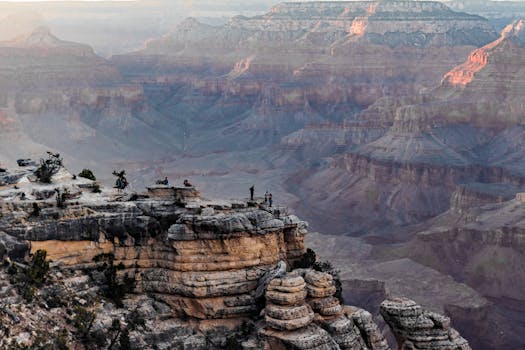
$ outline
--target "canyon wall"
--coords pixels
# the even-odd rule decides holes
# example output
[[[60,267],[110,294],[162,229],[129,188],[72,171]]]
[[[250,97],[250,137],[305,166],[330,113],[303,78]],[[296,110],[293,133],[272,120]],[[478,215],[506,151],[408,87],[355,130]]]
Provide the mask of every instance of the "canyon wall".
[[[339,121],[355,114],[381,97],[410,95],[422,88],[432,86],[451,68],[460,62],[471,49],[487,43],[496,37],[492,27],[480,17],[454,12],[439,3],[398,2],[282,3],[264,15],[253,17],[234,17],[224,26],[214,27],[189,18],[164,38],[148,42],[145,49],[131,54],[114,56],[112,60],[124,76],[147,87],[146,94],[156,107],[183,123],[188,139],[187,150],[198,151],[244,149],[278,143],[282,137],[308,124]],[[203,130],[213,125],[219,131],[209,149],[203,149]]]

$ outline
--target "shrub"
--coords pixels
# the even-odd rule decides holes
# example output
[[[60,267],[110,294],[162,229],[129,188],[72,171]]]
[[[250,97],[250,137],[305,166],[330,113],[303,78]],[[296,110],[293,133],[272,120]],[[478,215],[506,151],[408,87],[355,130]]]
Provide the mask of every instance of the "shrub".
[[[74,312],[74,318],[73,323],[78,332],[84,337],[90,331],[96,316],[94,312],[90,311],[85,308],[80,306],[76,306]]]
[[[68,334],[67,330],[63,329],[59,331],[59,332],[56,336],[54,342],[54,349],[61,350],[67,350],[69,349],[68,342]]]
[[[34,217],[38,217],[40,214],[41,209],[40,209],[39,205],[35,202],[33,202],[32,207],[32,211],[30,215],[30,216]]]
[[[63,165],[63,160],[58,153],[47,152],[49,157],[46,159],[40,159],[40,165],[35,172],[35,175],[40,182],[47,183],[51,183],[52,176],[56,174]]]
[[[305,254],[303,254],[300,260],[295,262],[293,266],[294,269],[301,268],[312,268],[315,263],[317,259],[316,253],[312,249],[308,248]]]
[[[57,188],[56,190],[55,188],[56,196],[56,204],[58,208],[63,208],[66,206],[65,204],[68,199],[70,199],[70,194],[69,190],[65,188],[63,189],[62,190]]]
[[[131,350],[132,348],[129,336],[129,332],[127,328],[126,328],[122,330],[119,337],[119,350]]]
[[[10,279],[12,284],[16,285],[21,295],[28,301],[32,301],[38,287],[39,288],[45,283],[47,275],[49,271],[49,262],[45,260],[47,254],[45,250],[38,250],[35,254],[31,255],[31,261],[28,267],[21,271],[13,265],[8,269],[8,273],[11,275]]]
[[[114,263],[114,255],[110,253],[108,254],[101,254],[93,258],[94,261],[99,262],[104,261],[102,268],[105,277],[104,296],[113,301],[117,307],[123,307],[123,299],[127,293],[135,288],[135,279],[127,274],[123,277],[122,281],[118,280],[117,271],[125,268],[122,264],[116,265]]]
[[[102,191],[99,183],[94,183],[92,188],[92,192],[95,193],[101,193]]]
[[[113,173],[112,174],[117,177],[116,183],[115,184],[115,188],[116,188],[120,191],[124,190],[129,184],[129,183],[126,177],[126,171],[124,170],[120,170],[122,171],[113,171]]]
[[[38,287],[42,286],[45,281],[47,274],[49,271],[49,263],[46,259],[47,253],[45,250],[37,250],[35,254],[33,254],[29,270],[27,271],[27,275],[30,283]]]
[[[77,175],[80,177],[81,177],[94,181],[96,181],[96,178],[93,172],[89,169],[84,169]]]

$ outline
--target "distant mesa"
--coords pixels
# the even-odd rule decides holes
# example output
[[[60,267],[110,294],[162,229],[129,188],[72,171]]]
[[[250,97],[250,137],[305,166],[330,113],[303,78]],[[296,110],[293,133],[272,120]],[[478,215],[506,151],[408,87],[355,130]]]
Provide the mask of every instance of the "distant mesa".
[[[64,52],[75,55],[86,56],[95,56],[93,49],[90,46],[72,42],[62,40],[53,35],[48,27],[44,26],[40,26],[31,32],[17,37],[11,40],[0,42],[0,48],[7,48],[40,49],[60,49],[60,52]]]

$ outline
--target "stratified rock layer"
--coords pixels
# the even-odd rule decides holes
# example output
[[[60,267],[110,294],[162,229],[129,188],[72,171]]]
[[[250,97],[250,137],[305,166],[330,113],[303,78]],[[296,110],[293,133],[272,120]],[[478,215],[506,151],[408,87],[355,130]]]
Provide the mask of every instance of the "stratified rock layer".
[[[343,307],[334,296],[335,290],[332,274],[299,268],[286,274],[285,268],[306,253],[304,243],[307,224],[282,209],[272,209],[256,201],[213,201],[202,199],[195,188],[156,187],[147,193],[133,195],[106,191],[93,193],[96,183],[91,180],[74,177],[62,168],[52,178],[52,184],[38,183],[34,174],[36,167],[31,161],[23,161],[25,165],[16,172],[2,171],[0,193],[0,255],[13,264],[11,270],[24,265],[29,253],[45,250],[53,268],[52,281],[36,293],[44,308],[51,302],[58,318],[53,324],[62,323],[61,303],[87,304],[84,298],[96,301],[109,286],[107,271],[109,264],[116,267],[114,279],[135,281],[120,302],[131,314],[144,304],[141,317],[148,318],[142,334],[135,328],[134,335],[143,347],[150,347],[157,335],[169,335],[177,327],[181,328],[166,344],[196,349],[228,349],[228,339],[240,333],[247,349],[338,349],[387,350],[389,346],[368,312],[355,308]],[[102,332],[115,317],[125,317],[111,306],[95,303],[91,308],[103,314],[97,322],[97,331]],[[263,276],[273,276],[266,286],[264,316],[261,317],[260,300],[256,299],[256,290]],[[60,204],[52,194],[52,187],[71,195]],[[46,313],[26,326],[29,330],[49,321]],[[442,320],[442,332],[448,331],[449,320],[433,314],[423,314],[434,320]],[[12,278],[3,289],[16,294]],[[7,299],[4,309],[15,300],[18,309],[23,309],[19,299]],[[14,325],[23,322],[14,316],[10,316]],[[248,321],[257,325],[252,331],[246,325]],[[157,315],[151,308],[162,310],[162,315]],[[410,334],[412,341],[424,341]],[[31,345],[30,337],[21,341]],[[112,312],[107,316],[103,309]],[[28,322],[25,314],[21,317]]]
[[[450,327],[450,319],[435,313],[423,310],[420,305],[411,300],[404,298],[392,298],[384,301],[381,305],[381,314],[392,330],[397,340],[399,349],[427,349],[460,350],[469,350],[471,349],[466,340],[462,338],[456,330]]]

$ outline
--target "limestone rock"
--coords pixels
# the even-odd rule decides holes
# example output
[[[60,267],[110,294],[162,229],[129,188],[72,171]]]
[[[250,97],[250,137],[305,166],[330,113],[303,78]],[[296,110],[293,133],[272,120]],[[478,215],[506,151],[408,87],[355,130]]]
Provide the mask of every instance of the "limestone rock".
[[[336,288],[335,288],[332,275],[326,273],[313,270],[303,271],[305,277],[304,278],[307,283],[308,301],[314,310],[323,317],[333,317],[342,315],[343,309],[338,299],[333,297],[336,292]]]
[[[271,328],[278,330],[294,330],[302,328],[307,326],[313,321],[314,317],[314,313],[310,310],[310,312],[305,316],[296,318],[289,320],[282,320],[274,318],[269,316],[265,316],[266,325]]]
[[[333,277],[329,274],[313,270],[309,270],[305,275],[304,278],[307,283],[317,288],[327,288],[333,286]]]
[[[310,324],[309,326],[292,331],[279,331],[266,328],[262,329],[260,333],[262,337],[266,338],[266,342],[269,349],[293,349],[308,350],[312,349],[323,350],[338,350],[340,349],[338,345],[328,332],[314,324]]]
[[[403,298],[391,298],[384,301],[381,305],[381,314],[392,330],[398,342],[399,349],[422,349],[467,350],[471,349],[467,341],[460,336],[454,329],[450,327],[450,319],[446,317],[430,312],[423,310],[420,305],[409,299]]]
[[[293,277],[286,276],[274,279],[270,283],[266,292],[266,298],[267,302],[279,305],[288,306],[299,306],[304,304],[307,294],[306,289],[305,291],[306,284],[301,277]]]
[[[365,310],[352,307],[345,307],[345,313],[347,317],[351,318],[362,336],[364,341],[368,348],[375,350],[389,350],[390,348],[386,340],[378,326],[374,321],[372,316],[369,312]]]
[[[265,316],[266,326],[273,329],[282,331],[286,330],[290,331],[299,329],[307,326],[314,320],[314,313],[311,308],[305,301],[307,294],[306,289],[306,283],[302,277],[293,275],[286,275],[273,279],[269,284],[266,293],[266,301]]]

